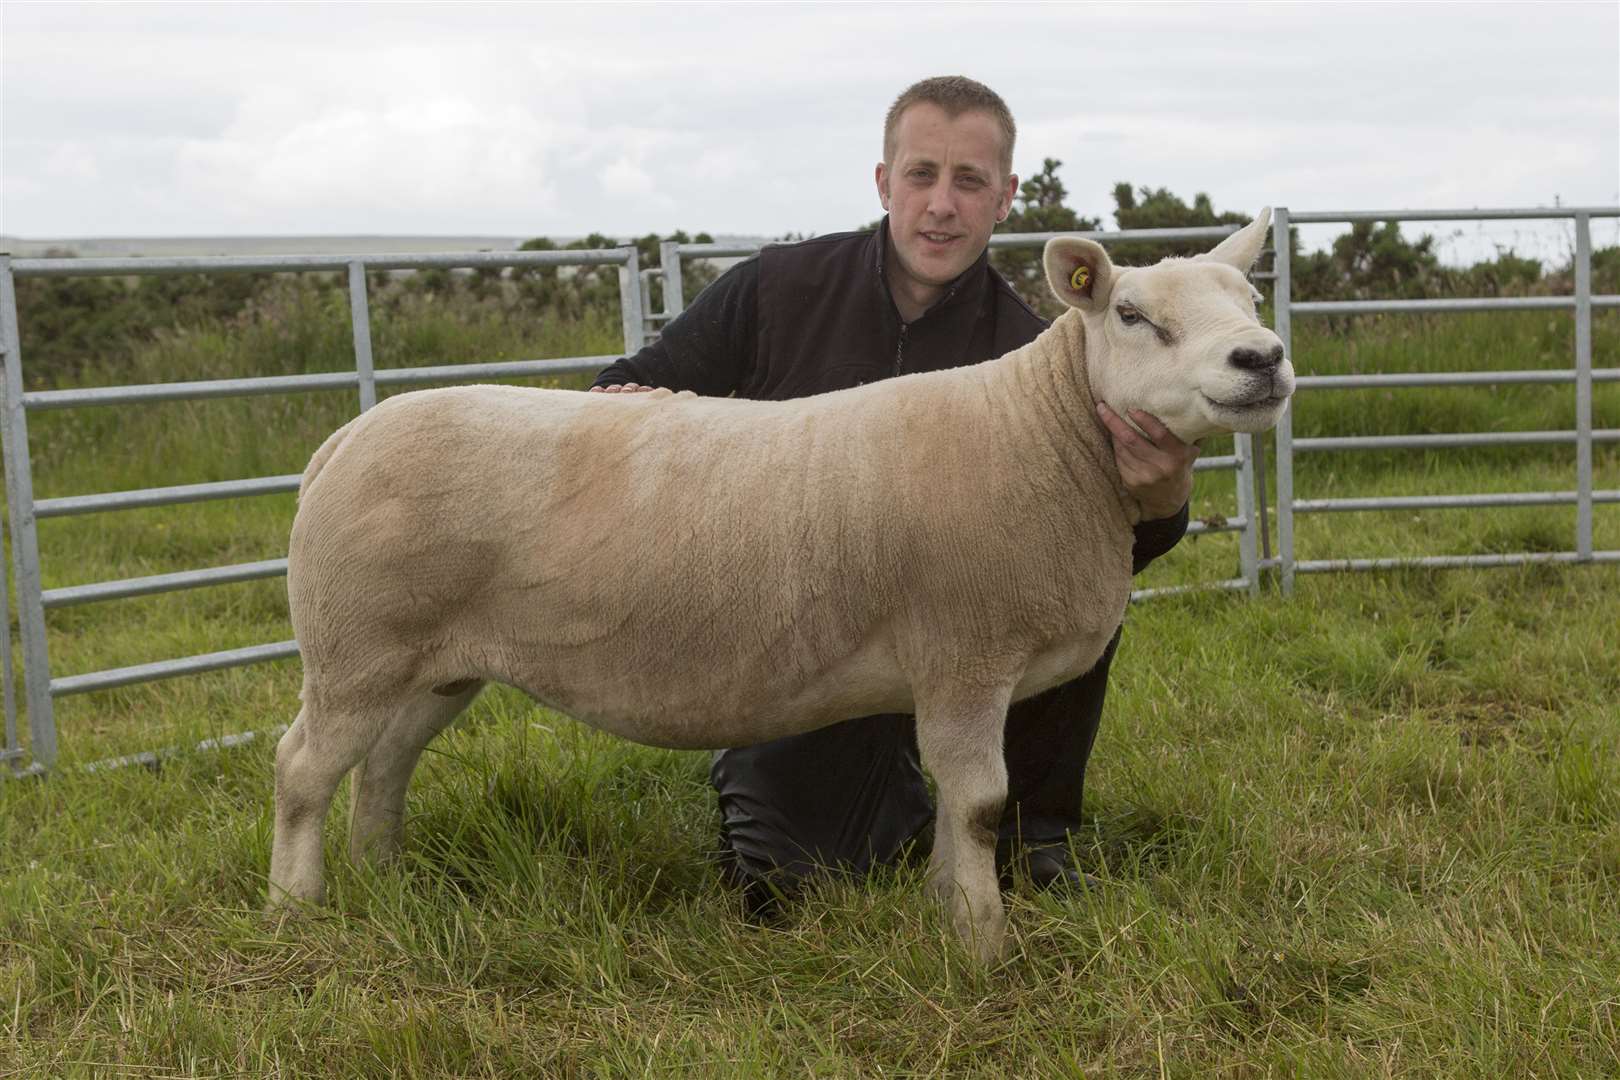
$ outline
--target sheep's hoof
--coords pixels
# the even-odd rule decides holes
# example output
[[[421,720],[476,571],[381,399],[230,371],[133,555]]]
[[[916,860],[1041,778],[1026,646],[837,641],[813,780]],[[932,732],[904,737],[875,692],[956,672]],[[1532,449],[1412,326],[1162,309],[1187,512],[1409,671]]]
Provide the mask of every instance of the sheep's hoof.
[[[957,932],[977,963],[984,966],[993,966],[1001,962],[1005,955],[1006,945],[1006,922],[1004,917],[971,922],[964,920],[957,922]]]
[[[981,937],[975,940],[973,950],[975,959],[981,966],[990,967],[998,965],[1004,960],[1006,953],[1005,934],[998,934],[993,941],[986,937]]]

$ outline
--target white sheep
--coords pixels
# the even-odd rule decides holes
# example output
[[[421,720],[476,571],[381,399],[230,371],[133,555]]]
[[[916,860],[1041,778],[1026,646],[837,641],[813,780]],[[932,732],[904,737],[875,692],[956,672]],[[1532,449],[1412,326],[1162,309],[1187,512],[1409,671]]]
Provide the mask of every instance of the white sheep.
[[[304,665],[303,709],[278,745],[270,905],[323,897],[321,829],[339,780],[354,768],[350,855],[388,856],[401,845],[406,786],[423,749],[491,680],[513,686],[591,725],[646,744],[678,748],[736,747],[802,732],[855,716],[914,711],[922,760],[937,782],[939,809],[929,878],[979,959],[999,956],[1005,929],[992,852],[1007,787],[1001,737],[1008,705],[1091,669],[1123,617],[1130,590],[1132,531],[1140,509],[1122,485],[1094,402],[1154,412],[1183,440],[1272,426],[1293,387],[1280,339],[1258,322],[1246,273],[1264,243],[1268,212],[1203,256],[1136,269],[1116,267],[1094,241],[1054,238],[1043,255],[1049,285],[1071,308],[1031,344],[994,361],[785,402],[472,386],[408,393],[387,400],[329,437],[306,469],[290,543],[287,591]]]

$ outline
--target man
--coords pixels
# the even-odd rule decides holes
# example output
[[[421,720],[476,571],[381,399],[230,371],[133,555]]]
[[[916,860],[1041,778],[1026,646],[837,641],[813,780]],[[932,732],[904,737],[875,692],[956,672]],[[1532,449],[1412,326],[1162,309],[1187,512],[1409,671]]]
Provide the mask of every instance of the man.
[[[888,214],[875,233],[837,234],[768,249],[728,271],[667,326],[658,342],[600,372],[593,392],[633,392],[657,387],[777,401],[841,389],[892,376],[983,362],[1029,343],[1046,325],[989,265],[987,245],[995,224],[1006,218],[1020,182],[1010,171],[1016,127],[1004,101],[987,87],[959,76],[917,82],[897,99],[886,117],[883,161],[876,166],[877,195]],[[892,862],[931,823],[933,808],[918,760],[912,717],[890,715],[857,719],[796,737],[716,754],[710,775],[722,808],[722,855],[756,911],[780,892],[830,868],[858,874]],[[1079,823],[1084,772],[1099,722],[1115,640],[1091,673],[1011,707],[1004,739],[1010,787],[997,858],[1005,872],[1018,862],[1038,886],[1083,882],[1068,855],[1066,837]],[[1183,444],[1150,414],[1132,413],[1144,437],[1103,405],[1098,418],[1110,431],[1123,481],[1143,506],[1134,550],[1136,571],[1177,543],[1185,531],[1196,447]]]

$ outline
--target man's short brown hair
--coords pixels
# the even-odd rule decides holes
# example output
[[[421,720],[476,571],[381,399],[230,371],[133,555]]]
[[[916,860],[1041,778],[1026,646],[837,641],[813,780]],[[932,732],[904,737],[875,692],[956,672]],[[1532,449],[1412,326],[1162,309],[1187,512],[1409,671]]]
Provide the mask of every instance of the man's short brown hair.
[[[969,111],[982,111],[994,118],[1004,137],[1000,164],[1003,176],[1010,174],[1016,133],[1016,126],[1010,111],[1002,98],[987,86],[964,76],[939,76],[922,80],[907,88],[895,101],[888,111],[885,121],[883,159],[885,163],[892,163],[896,147],[896,129],[901,116],[907,108],[917,104],[932,104],[944,110],[951,119]]]

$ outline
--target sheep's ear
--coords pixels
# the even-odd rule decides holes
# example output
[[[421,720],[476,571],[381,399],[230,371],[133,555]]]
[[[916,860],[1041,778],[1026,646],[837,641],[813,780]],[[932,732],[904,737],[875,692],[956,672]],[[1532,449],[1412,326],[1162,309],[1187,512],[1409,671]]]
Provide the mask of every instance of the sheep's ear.
[[[1211,251],[1194,258],[1198,260],[1217,261],[1233,266],[1246,275],[1262,251],[1271,220],[1271,210],[1268,206],[1262,210],[1251,223],[1225,239]]]
[[[1113,264],[1101,245],[1092,240],[1069,236],[1060,236],[1052,238],[1045,246],[1043,260],[1049,286],[1057,298],[1069,306],[1093,311],[1107,304],[1112,289]]]

